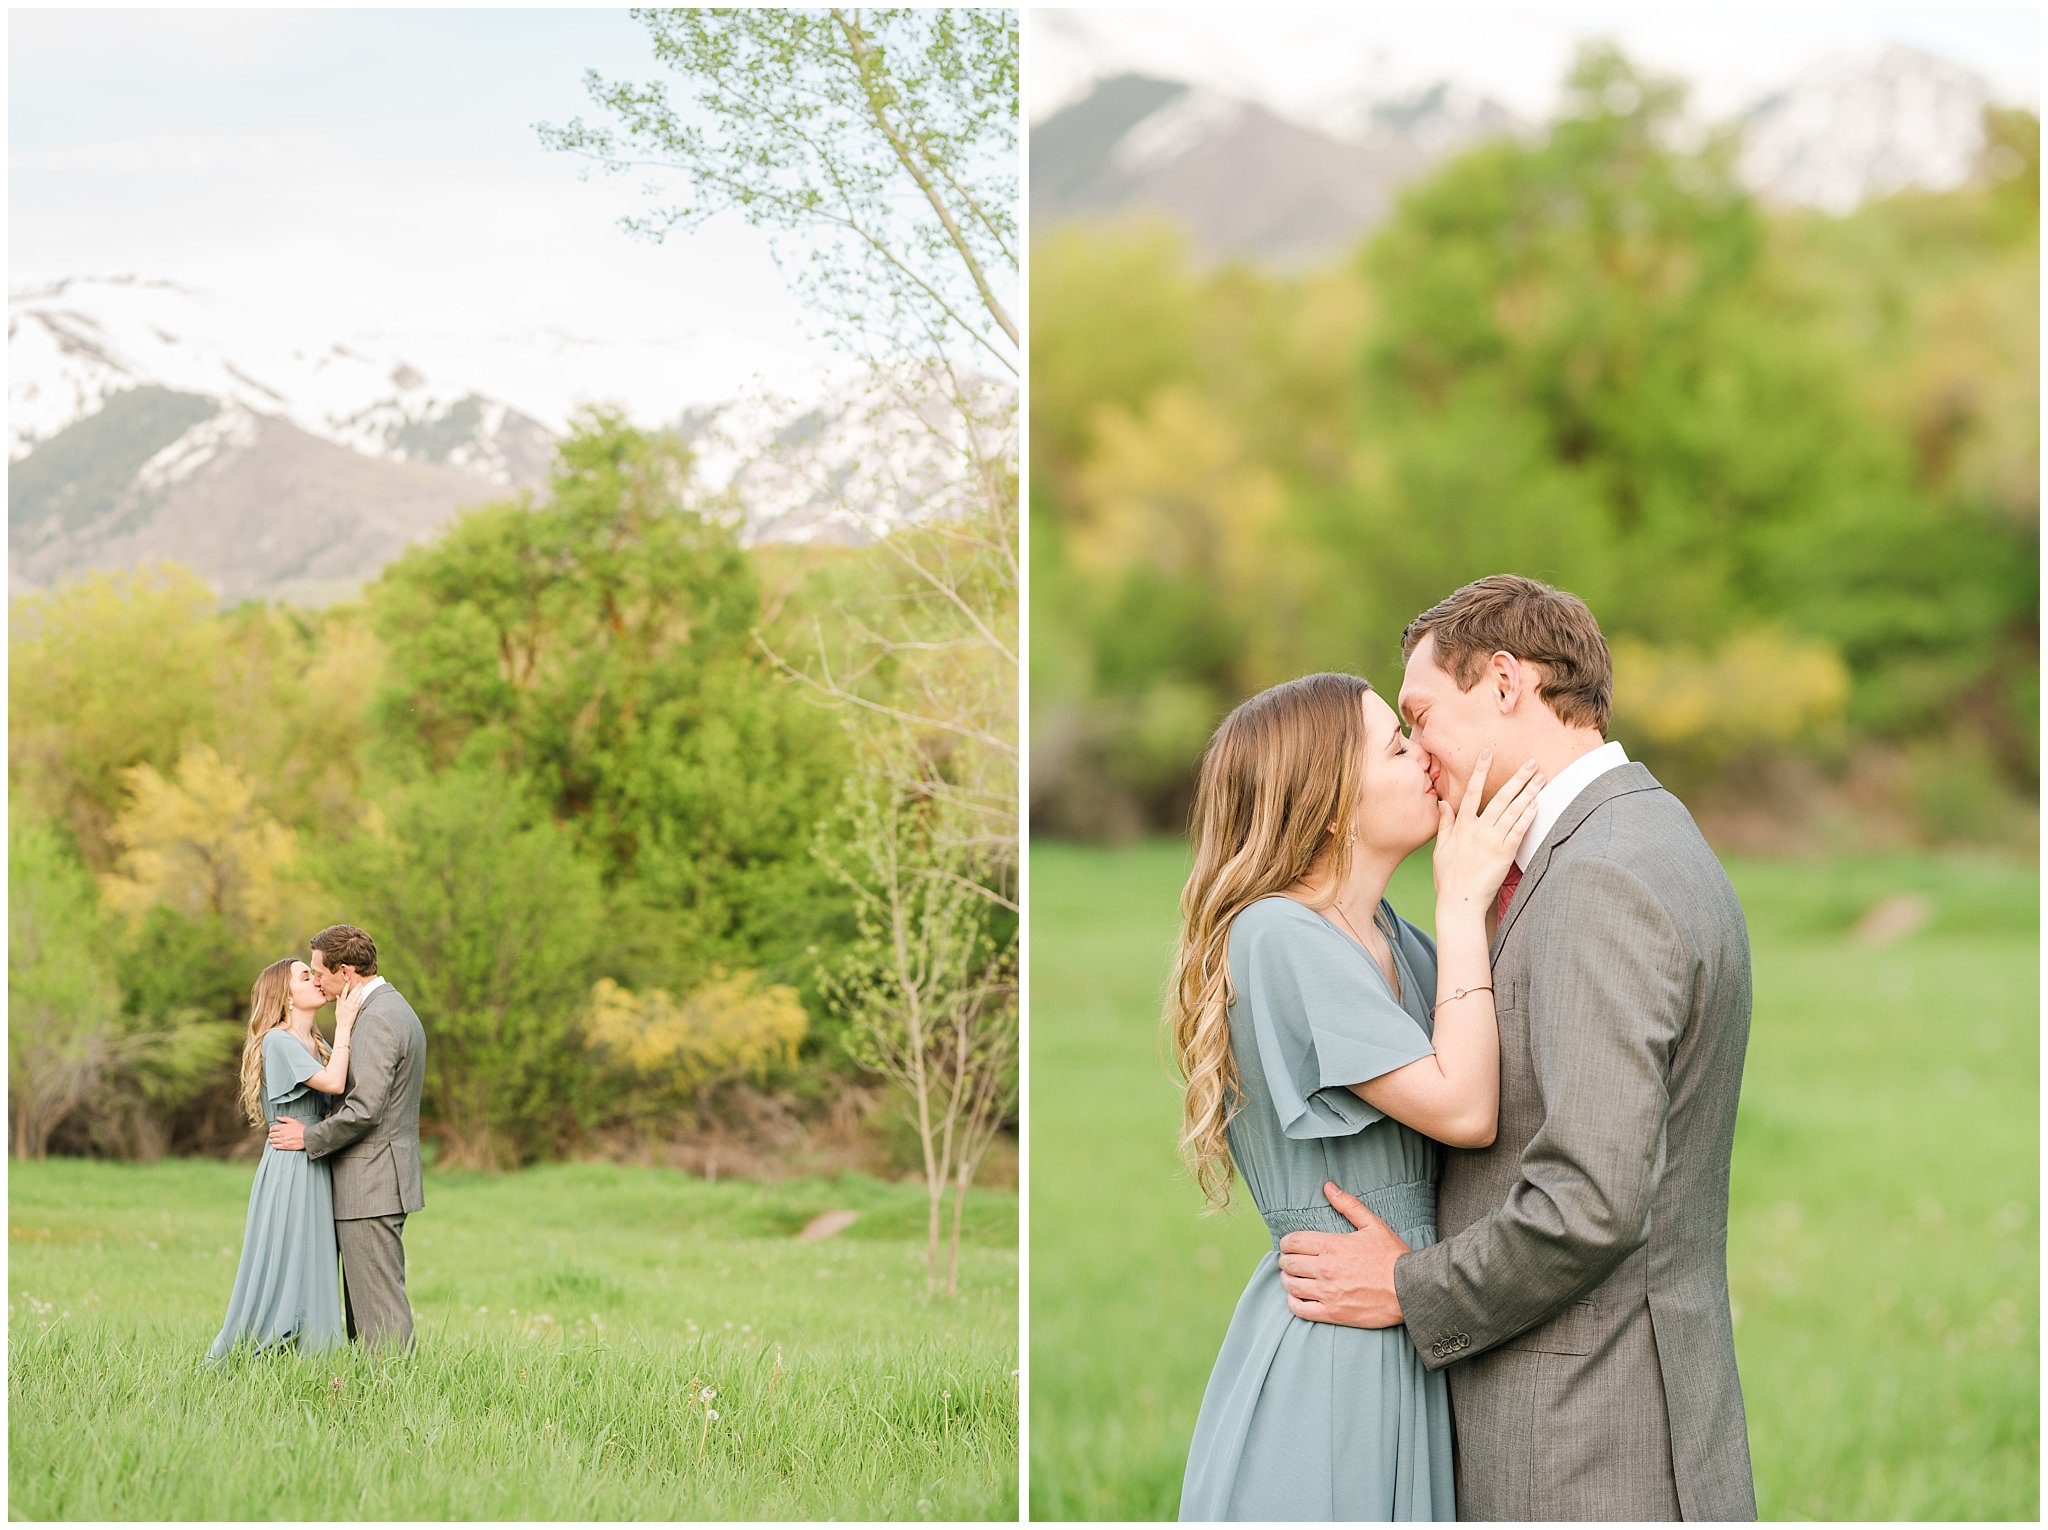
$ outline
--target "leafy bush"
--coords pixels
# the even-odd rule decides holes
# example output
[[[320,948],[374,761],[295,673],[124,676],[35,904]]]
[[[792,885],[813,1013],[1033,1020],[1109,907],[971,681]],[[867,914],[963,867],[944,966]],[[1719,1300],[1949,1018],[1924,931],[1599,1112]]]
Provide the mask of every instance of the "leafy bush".
[[[627,1114],[642,1115],[670,1110],[712,1085],[741,1077],[764,1082],[774,1070],[794,1066],[809,1022],[797,990],[787,985],[762,982],[757,972],[718,973],[707,984],[679,1000],[660,988],[637,994],[608,979],[598,980],[583,1024],[589,1043],[607,1057],[628,1080]]]
[[[598,963],[604,932],[604,900],[596,869],[581,855],[568,832],[541,813],[516,781],[487,770],[463,768],[397,791],[362,832],[327,846],[321,869],[334,897],[330,921],[356,924],[379,941],[379,968],[418,1011],[428,1036],[428,1067],[421,1114],[443,1140],[443,1162],[498,1167],[534,1161],[555,1149],[594,1109],[594,1084],[579,1020]]]

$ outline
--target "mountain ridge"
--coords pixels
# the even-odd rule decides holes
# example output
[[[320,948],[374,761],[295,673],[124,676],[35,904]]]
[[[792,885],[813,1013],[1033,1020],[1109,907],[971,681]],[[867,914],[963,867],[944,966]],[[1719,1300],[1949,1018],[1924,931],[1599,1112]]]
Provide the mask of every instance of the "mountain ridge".
[[[1542,130],[1487,95],[1449,77],[1380,94],[1362,92],[1341,111],[1294,118],[1266,105],[1170,77],[1126,72],[1109,74],[1033,128],[1031,179],[1034,223],[1041,227],[1147,210],[1179,224],[1206,258],[1243,258],[1282,267],[1330,257],[1378,228],[1401,189],[1468,144]],[[1890,44],[1828,56],[1754,97],[1732,119],[1744,134],[1741,174],[1760,197],[1840,213],[1868,199],[1915,187],[1946,190],[1967,181],[1983,145],[1983,113],[1996,99],[1986,78],[1966,66],[1906,44]]]
[[[467,507],[546,487],[558,433],[484,389],[433,378],[398,352],[326,337],[159,278],[91,276],[20,289],[10,295],[10,592],[25,593],[79,573],[171,558],[193,568],[228,601],[269,597],[316,604],[349,595],[410,546],[436,535]],[[1015,390],[981,377],[961,381],[977,423],[970,431],[950,398],[953,380],[932,370],[831,388],[806,402],[755,396],[702,407],[648,428],[674,430],[699,454],[697,485],[709,513],[731,516],[743,541],[861,543],[959,503],[953,465],[969,447],[1015,452]]]

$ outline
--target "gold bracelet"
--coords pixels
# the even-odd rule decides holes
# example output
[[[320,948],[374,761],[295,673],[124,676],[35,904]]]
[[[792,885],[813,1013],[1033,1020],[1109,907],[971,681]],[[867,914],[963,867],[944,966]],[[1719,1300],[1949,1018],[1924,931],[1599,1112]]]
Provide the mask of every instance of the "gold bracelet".
[[[1493,992],[1492,984],[1465,988],[1459,988],[1432,1008],[1432,1014],[1446,1005],[1467,996],[1481,992]]]

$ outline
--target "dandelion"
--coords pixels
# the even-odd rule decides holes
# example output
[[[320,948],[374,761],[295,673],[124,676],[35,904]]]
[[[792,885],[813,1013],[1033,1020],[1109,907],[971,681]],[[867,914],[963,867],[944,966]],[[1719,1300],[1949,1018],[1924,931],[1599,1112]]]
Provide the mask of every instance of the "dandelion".
[[[715,1389],[707,1384],[698,1394],[698,1399],[704,1405],[696,1460],[701,1462],[711,1425],[719,1419],[720,1415],[716,1409],[708,1406],[709,1400],[717,1395]]]

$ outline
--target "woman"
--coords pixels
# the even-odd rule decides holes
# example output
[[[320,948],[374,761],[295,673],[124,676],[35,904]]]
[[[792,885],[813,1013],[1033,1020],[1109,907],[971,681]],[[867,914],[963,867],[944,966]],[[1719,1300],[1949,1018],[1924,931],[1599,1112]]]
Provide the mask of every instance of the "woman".
[[[1405,739],[1393,710],[1358,676],[1322,674],[1281,685],[1243,702],[1217,730],[1203,763],[1193,812],[1194,867],[1182,897],[1183,925],[1166,1016],[1186,1088],[1181,1148],[1213,1203],[1226,1203],[1234,1163],[1277,1241],[1292,1229],[1351,1230],[1321,1194],[1326,1180],[1352,1191],[1414,1246],[1433,1241],[1437,1143],[1476,1147],[1492,1141],[1498,1104],[1498,1040],[1489,975],[1487,911],[1534,813],[1540,780],[1532,762],[1514,774],[1483,812],[1484,758],[1458,811],[1437,800],[1426,759]],[[1450,1417],[1443,1376],[1425,1370],[1402,1329],[1375,1331],[1308,1322],[1291,1315],[1272,1251],[1255,1268],[1212,1372],[1192,1441],[1180,1509],[1182,1520],[1453,1520]],[[1435,834],[1436,942],[1396,915],[1382,895],[1395,867]]]
[[[330,1166],[301,1152],[279,1152],[266,1141],[252,1187],[243,1248],[224,1326],[207,1355],[211,1363],[242,1343],[259,1348],[288,1343],[310,1352],[343,1342],[346,1336],[338,1267]],[[362,999],[353,987],[336,1002],[336,1039],[331,1052],[321,1040],[312,1019],[326,1001],[306,963],[287,958],[265,968],[252,987],[250,1020],[241,1063],[241,1102],[252,1124],[263,1130],[279,1115],[312,1123],[325,1116],[328,1098],[345,1092],[351,1031]]]

